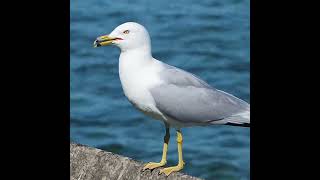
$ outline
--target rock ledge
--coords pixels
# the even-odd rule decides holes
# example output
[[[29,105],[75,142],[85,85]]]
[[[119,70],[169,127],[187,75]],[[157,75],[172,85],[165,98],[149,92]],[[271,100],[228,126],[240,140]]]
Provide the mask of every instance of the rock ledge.
[[[141,170],[143,167],[143,163],[134,160],[130,158],[119,155],[109,152],[79,144],[70,143],[70,179],[73,180],[201,180],[201,179],[180,173],[173,173],[167,177],[164,175],[158,175],[160,169],[156,169],[152,171],[148,170],[141,172]]]

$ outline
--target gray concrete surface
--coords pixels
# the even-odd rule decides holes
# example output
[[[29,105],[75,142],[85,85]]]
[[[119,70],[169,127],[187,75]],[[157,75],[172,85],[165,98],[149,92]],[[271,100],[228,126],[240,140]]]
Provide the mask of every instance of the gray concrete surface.
[[[141,172],[141,170],[143,167],[143,163],[133,160],[133,159],[98,149],[74,143],[70,143],[70,179],[73,180],[201,180],[201,179],[180,173],[172,173],[167,178],[164,174],[158,175],[160,169],[156,169],[152,171],[148,170]]]

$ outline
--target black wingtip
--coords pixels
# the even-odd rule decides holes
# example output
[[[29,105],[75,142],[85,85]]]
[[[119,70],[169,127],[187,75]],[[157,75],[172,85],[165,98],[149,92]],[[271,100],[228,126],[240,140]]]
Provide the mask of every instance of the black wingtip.
[[[250,127],[250,123],[244,123],[240,124],[236,123],[231,123],[229,122],[224,125],[227,125],[235,126],[246,127]]]

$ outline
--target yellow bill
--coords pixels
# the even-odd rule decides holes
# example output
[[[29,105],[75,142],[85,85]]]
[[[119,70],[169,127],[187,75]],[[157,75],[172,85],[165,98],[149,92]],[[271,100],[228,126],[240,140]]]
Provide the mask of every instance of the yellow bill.
[[[94,41],[93,46],[96,47],[105,46],[111,44],[112,44],[113,41],[117,39],[118,38],[112,38],[107,35],[104,35],[99,37]]]

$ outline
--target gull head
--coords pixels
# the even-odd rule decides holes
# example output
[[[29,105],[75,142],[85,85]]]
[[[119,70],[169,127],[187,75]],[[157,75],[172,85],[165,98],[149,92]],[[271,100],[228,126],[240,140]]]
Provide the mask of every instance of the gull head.
[[[145,47],[150,48],[150,39],[148,31],[141,25],[137,23],[133,22],[127,22],[125,23],[120,25],[113,30],[110,34],[101,36],[97,38],[94,42],[94,47],[99,47],[109,45],[114,45],[118,46],[121,50],[121,51],[125,51],[133,49]]]

